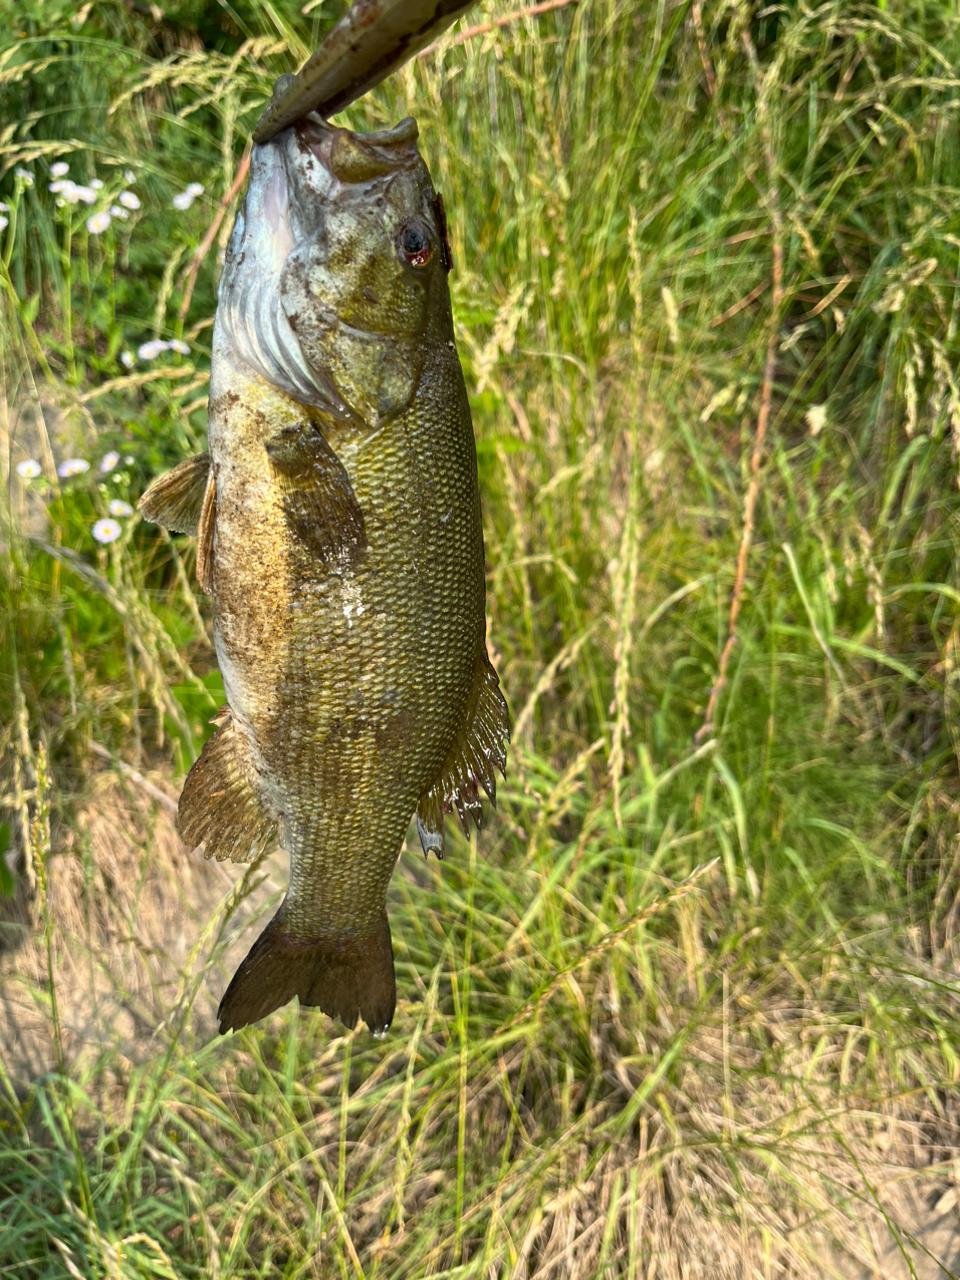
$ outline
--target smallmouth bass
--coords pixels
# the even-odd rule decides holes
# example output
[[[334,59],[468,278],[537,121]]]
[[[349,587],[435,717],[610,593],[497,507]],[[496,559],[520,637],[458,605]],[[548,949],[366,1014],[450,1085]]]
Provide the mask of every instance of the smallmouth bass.
[[[184,842],[218,859],[254,860],[276,836],[290,853],[290,883],[284,902],[238,969],[219,1006],[220,1030],[239,1029],[297,997],[353,1027],[359,1015],[377,1035],[390,1027],[397,997],[385,895],[414,810],[424,852],[442,855],[444,812],[456,812],[463,828],[480,819],[480,787],[495,802],[495,768],[505,769],[509,715],[486,649],[484,559],[475,446],[465,386],[454,342],[447,274],[451,264],[442,205],[416,147],[417,125],[411,118],[382,133],[357,135],[310,116],[253,150],[248,191],[229,242],[214,327],[209,406],[209,452],[183,463],[150,486],[139,504],[146,519],[198,537],[197,578],[213,599],[215,644],[228,702],[183,787],[177,821]]]

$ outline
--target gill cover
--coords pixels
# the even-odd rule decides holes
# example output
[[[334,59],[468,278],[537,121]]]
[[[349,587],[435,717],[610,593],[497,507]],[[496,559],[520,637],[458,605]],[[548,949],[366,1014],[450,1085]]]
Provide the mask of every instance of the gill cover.
[[[416,390],[423,363],[423,340],[429,307],[442,301],[447,252],[437,201],[425,166],[416,149],[417,127],[412,119],[381,133],[358,135],[312,118],[284,132],[271,142],[253,149],[248,194],[231,238],[220,287],[215,340],[224,354],[346,426],[372,425],[406,406]]]

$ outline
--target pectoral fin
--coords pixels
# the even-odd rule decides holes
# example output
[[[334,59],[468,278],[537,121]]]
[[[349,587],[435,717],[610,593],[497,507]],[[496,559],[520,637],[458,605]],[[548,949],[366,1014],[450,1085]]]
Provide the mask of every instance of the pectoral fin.
[[[364,519],[345,468],[320,431],[310,422],[287,427],[266,442],[266,450],[281,489],[284,512],[289,527],[294,536],[322,561],[341,559],[353,564],[362,556],[366,543]]]
[[[197,529],[197,549],[196,572],[199,585],[208,594],[212,594],[213,584],[213,554],[216,500],[216,485],[215,474],[212,467],[209,472],[203,498]]]
[[[213,718],[220,728],[207,742],[185,781],[178,808],[178,829],[185,844],[192,849],[205,842],[205,857],[219,860],[252,861],[260,857],[275,833],[275,821],[257,792],[252,768],[244,758],[244,744],[228,709],[224,708]]]
[[[495,808],[496,802],[496,783],[494,766],[504,773],[506,761],[506,743],[509,739],[509,716],[496,674],[484,649],[478,666],[465,717],[438,778],[421,797],[417,810],[418,831],[425,856],[432,850],[442,859],[444,814],[455,811],[464,834],[468,834],[471,817],[479,830],[481,822],[481,805],[479,789],[482,785]]]
[[[173,531],[196,535],[210,475],[211,461],[209,453],[203,453],[181,463],[151,483],[139,501],[138,506],[145,519]]]

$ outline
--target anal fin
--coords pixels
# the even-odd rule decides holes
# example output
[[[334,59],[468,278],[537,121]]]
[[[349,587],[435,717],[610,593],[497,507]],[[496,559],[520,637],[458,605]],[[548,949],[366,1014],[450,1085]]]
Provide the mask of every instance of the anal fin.
[[[495,767],[504,775],[506,760],[506,744],[509,739],[509,716],[496,673],[484,648],[478,665],[464,720],[437,779],[420,798],[416,814],[418,830],[424,854],[434,851],[440,859],[443,854],[443,823],[445,813],[456,812],[462,831],[467,835],[471,818],[479,830],[481,823],[480,786],[486,792],[492,804],[496,807],[496,788]]]
[[[288,426],[267,441],[265,447],[279,485],[287,524],[296,539],[321,561],[344,559],[349,563],[356,562],[367,547],[364,520],[345,467],[315,424],[308,421]]]
[[[175,468],[154,480],[148,487],[138,503],[139,509],[146,520],[160,525],[171,531],[197,535],[211,468],[211,459],[207,452],[179,463]]]
[[[275,834],[276,822],[255,789],[251,768],[244,762],[242,741],[228,708],[223,708],[212,721],[220,726],[208,741],[187,776],[179,802],[177,824],[182,839],[192,850],[205,842],[205,856],[220,861],[229,858],[237,862],[257,860]]]

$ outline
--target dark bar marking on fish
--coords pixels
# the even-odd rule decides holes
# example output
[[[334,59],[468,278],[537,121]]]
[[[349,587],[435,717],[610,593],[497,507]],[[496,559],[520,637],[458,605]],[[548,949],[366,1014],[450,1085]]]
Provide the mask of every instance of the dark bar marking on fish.
[[[360,1016],[375,1034],[384,1034],[393,1020],[396,1002],[393,951],[388,920],[384,909],[367,930],[321,938],[299,938],[287,931],[285,902],[249,951],[234,976],[218,1009],[220,1033],[239,1029],[266,1016],[297,995],[302,1005],[318,1007],[332,1017],[339,1017],[346,1027],[352,1029]]]
[[[338,558],[354,565],[361,559],[366,547],[366,536],[363,516],[344,466],[317,427],[309,421],[284,428],[265,443],[265,448],[279,483],[285,517],[292,533],[322,564]]]
[[[229,708],[222,708],[210,722],[220,725],[217,731],[208,741],[188,774],[179,803],[178,829],[184,844],[193,850],[205,842],[204,856],[221,861],[228,858],[236,862],[254,861],[261,856],[276,831],[276,822],[255,790],[255,784],[245,763],[241,739],[237,732]]]
[[[443,262],[448,274],[454,270],[455,263],[449,240],[447,220],[445,206],[442,195],[438,192],[433,201],[433,208],[442,245]]]
[[[197,535],[211,464],[210,455],[206,452],[183,462],[151,483],[139,501],[138,507],[145,519],[174,532]]]
[[[471,818],[479,831],[481,824],[480,786],[485,791],[496,808],[496,783],[494,765],[504,774],[506,762],[505,742],[509,740],[509,716],[496,674],[485,651],[480,660],[463,723],[437,779],[421,797],[417,810],[417,826],[424,854],[434,851],[440,859],[443,854],[443,815],[455,811],[464,834],[468,835]]]

